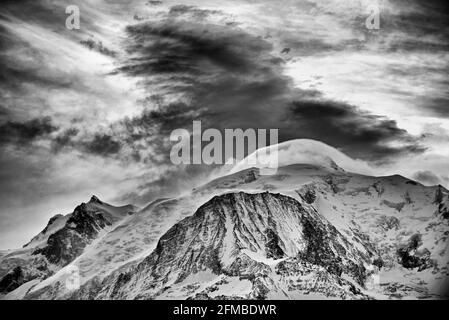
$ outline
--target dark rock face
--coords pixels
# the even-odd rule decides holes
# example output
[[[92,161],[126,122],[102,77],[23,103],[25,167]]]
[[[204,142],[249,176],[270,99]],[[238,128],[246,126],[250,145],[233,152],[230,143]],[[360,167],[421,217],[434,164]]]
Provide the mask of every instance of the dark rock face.
[[[278,236],[273,229],[268,228],[266,231],[266,235],[267,241],[265,245],[265,247],[267,254],[267,258],[279,259],[283,257],[284,256],[284,252],[283,251],[279,245],[280,240]]]
[[[406,204],[412,204],[414,202],[413,199],[412,199],[410,194],[409,191],[407,191],[405,192],[403,197]]]
[[[325,182],[329,185],[331,189],[335,194],[339,192],[338,184],[337,183],[332,175],[330,175],[325,178]]]
[[[14,252],[1,257],[0,266],[0,281],[2,285],[2,293],[7,293],[27,282],[36,279],[45,279],[50,276],[82,254],[84,250],[92,241],[98,237],[99,232],[107,226],[111,225],[127,215],[133,213],[136,208],[131,205],[115,207],[101,201],[93,195],[89,202],[78,205],[71,214],[64,216],[59,214],[52,217],[45,228],[21,249],[18,254]]]
[[[425,248],[421,250],[416,250],[422,245],[421,234],[414,234],[409,240],[407,244],[399,248],[397,252],[399,257],[399,261],[404,267],[409,269],[418,268],[418,271],[421,271],[427,268],[431,267],[430,255],[430,251]]]
[[[137,266],[126,272],[113,276],[116,280],[106,279],[105,283],[113,283],[102,290],[101,298],[152,298],[167,289],[166,284],[178,284],[191,275],[208,270],[217,275],[221,274],[248,279],[257,290],[252,292],[253,298],[257,295],[263,297],[267,291],[267,277],[272,271],[269,266],[250,257],[253,253],[272,259],[298,259],[318,268],[324,272],[334,275],[330,281],[338,282],[343,271],[351,276],[363,286],[365,279],[365,272],[359,252],[329,223],[321,218],[315,211],[307,212],[297,200],[283,195],[267,193],[251,194],[240,192],[216,196],[199,208],[193,216],[188,217],[176,224],[160,238],[155,250]],[[128,296],[131,291],[140,292],[139,296]]]
[[[375,190],[377,193],[378,197],[381,197],[385,191],[385,189],[381,182],[380,181],[376,181],[378,182],[375,182],[372,186]]]
[[[440,185],[439,185],[437,190],[435,194],[434,202],[435,204],[439,204],[443,202],[444,195],[443,192],[443,187]]]
[[[151,276],[159,281],[166,282],[170,273],[176,270],[179,272],[176,281],[181,281],[191,273],[195,273],[208,268],[218,274],[221,270],[221,265],[218,255],[218,249],[222,244],[225,231],[225,217],[220,211],[214,211],[212,215],[206,210],[200,208],[193,217],[189,217],[176,224],[160,238],[156,248],[151,255],[147,257],[139,267],[141,269],[149,267]]]
[[[304,281],[290,282],[288,290],[300,290],[307,294],[310,292],[323,294],[327,296],[337,297],[343,299],[349,298],[352,295],[356,295],[360,298],[363,298],[363,294],[356,287],[354,284],[332,273],[326,272],[324,268],[310,263],[298,258],[294,258],[280,262],[275,269],[276,274],[287,277],[296,278],[300,278],[304,276],[312,277],[312,282]],[[346,290],[341,288],[346,286]]]
[[[449,195],[444,193],[443,190],[445,190],[440,184],[435,194],[434,202],[433,203],[438,205],[438,211],[439,215],[445,219],[449,219]]]
[[[329,272],[340,276],[342,272],[342,263],[341,258],[337,257],[330,247],[328,239],[325,239],[328,237],[327,233],[316,225],[311,221],[305,219],[301,222],[304,226],[304,231],[305,237],[308,241],[307,242],[306,250],[300,253],[300,257],[305,260],[313,264],[316,264],[325,267]]]
[[[53,234],[49,236],[46,247],[36,249],[33,253],[34,255],[41,254],[45,256],[49,262],[57,265],[64,266],[74,260],[77,256],[81,254],[84,249],[97,235],[100,230],[111,224],[101,213],[89,210],[84,203],[77,207],[66,223],[64,227]]]
[[[99,199],[99,198],[94,195],[93,195],[90,200],[89,202],[93,203],[102,204],[104,203]]]
[[[317,197],[315,189],[313,186],[314,185],[307,185],[302,188],[302,189],[297,191],[297,192],[304,201],[309,204],[313,204],[316,200]]]
[[[344,272],[351,274],[362,287],[366,277],[365,270],[361,261],[357,263],[350,261],[343,261],[342,257],[346,257],[348,253],[344,247],[339,242],[334,240],[338,238],[337,235],[338,231],[332,226],[328,226],[331,228],[323,228],[309,220],[305,219],[301,222],[304,227],[304,233],[307,244],[305,251],[299,254],[300,258],[313,264],[324,267],[328,272],[340,276]]]
[[[3,293],[7,293],[17,288],[22,284],[24,283],[25,276],[23,271],[21,267],[19,266],[12,270],[7,274],[0,280],[0,292]]]
[[[6,274],[2,274],[0,281],[0,292],[5,294],[9,292],[14,290],[23,284],[34,279],[40,278],[42,279],[50,276],[54,272],[49,268],[47,260],[41,256],[37,256],[32,259],[28,261],[24,260],[17,261],[16,266],[9,270]]]
[[[377,257],[379,258],[374,259],[372,263],[375,266],[380,270],[384,265],[384,262],[381,257]]]
[[[258,170],[254,169],[250,170],[249,170],[244,178],[244,182],[246,183],[250,183],[257,180],[258,178]]]
[[[445,219],[449,220],[449,205],[440,204],[439,207],[439,211],[442,217]]]

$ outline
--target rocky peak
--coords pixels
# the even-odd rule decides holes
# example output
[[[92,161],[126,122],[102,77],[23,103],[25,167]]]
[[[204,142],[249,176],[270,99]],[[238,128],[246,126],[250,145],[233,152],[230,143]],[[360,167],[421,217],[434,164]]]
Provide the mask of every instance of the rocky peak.
[[[103,204],[103,203],[99,198],[94,195],[92,195],[92,197],[90,199],[89,203],[92,203]]]
[[[83,203],[77,206],[62,228],[49,236],[45,247],[36,249],[33,254],[41,254],[46,257],[49,262],[55,264],[62,266],[66,265],[80,255],[86,246],[93,241],[101,230],[112,224],[102,213],[95,210],[89,210],[87,203]]]

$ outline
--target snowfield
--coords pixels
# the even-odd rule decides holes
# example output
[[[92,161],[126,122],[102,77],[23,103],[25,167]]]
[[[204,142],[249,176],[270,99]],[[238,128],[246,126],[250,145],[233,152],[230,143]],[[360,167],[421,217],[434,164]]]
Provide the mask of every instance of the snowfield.
[[[347,172],[331,161],[329,165],[293,164],[279,168],[275,175],[259,175],[259,168],[249,168],[214,180],[176,198],[156,200],[140,211],[133,206],[113,207],[95,197],[69,215],[53,217],[46,228],[21,249],[3,253],[0,257],[0,288],[5,299],[336,299],[448,299],[448,238],[449,234],[448,217],[449,192],[441,186],[427,187],[399,175],[376,177]],[[78,268],[81,287],[75,291],[65,285],[72,265]]]

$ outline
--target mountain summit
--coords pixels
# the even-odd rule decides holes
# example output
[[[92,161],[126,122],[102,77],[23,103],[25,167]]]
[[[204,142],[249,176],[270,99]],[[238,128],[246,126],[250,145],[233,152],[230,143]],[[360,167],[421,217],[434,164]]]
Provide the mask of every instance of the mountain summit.
[[[13,251],[1,257],[0,264],[0,292],[7,293],[28,282],[47,278],[76,259],[94,240],[130,213],[136,212],[136,208],[131,205],[120,207],[115,207],[101,201],[93,195],[88,203],[82,203],[76,207],[72,213],[65,215],[59,214],[52,217],[44,229],[21,249]]]
[[[298,299],[308,298],[357,299],[447,298],[449,255],[447,251],[449,227],[448,215],[449,191],[440,186],[427,187],[399,175],[376,177],[357,174],[327,166],[308,164],[293,164],[279,168],[274,176],[261,175],[258,168],[250,168],[213,180],[179,197],[158,199],[136,213],[134,206],[112,207],[95,197],[79,206],[70,215],[53,217],[46,228],[27,247],[0,256],[2,275],[0,282],[4,298],[49,299]],[[74,288],[64,285],[74,267],[79,271],[81,287]]]

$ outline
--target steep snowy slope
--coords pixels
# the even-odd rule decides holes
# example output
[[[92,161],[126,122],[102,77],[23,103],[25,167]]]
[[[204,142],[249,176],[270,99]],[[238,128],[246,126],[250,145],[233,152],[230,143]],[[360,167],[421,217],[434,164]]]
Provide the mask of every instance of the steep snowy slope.
[[[194,214],[175,225],[160,239],[156,248],[149,256],[135,267],[123,273],[109,277],[99,294],[100,298],[140,299],[155,298],[207,298],[219,296],[223,298],[237,297],[244,298],[263,298],[272,297],[291,298],[298,292],[297,288],[305,288],[304,284],[291,284],[291,272],[298,276],[301,271],[295,270],[298,260],[310,267],[326,278],[334,290],[327,286],[315,292],[328,296],[345,297],[361,294],[356,285],[363,285],[365,278],[364,263],[369,262],[370,252],[358,250],[330,224],[315,212],[304,208],[299,202],[292,198],[278,194],[266,193],[252,194],[240,192],[226,194],[215,197],[199,208]],[[242,288],[246,286],[247,290],[226,293],[227,284],[238,281],[243,281]],[[199,281],[199,273],[206,275],[206,281]]]
[[[162,199],[154,202],[139,212],[124,219],[107,233],[90,244],[82,254],[65,268],[77,266],[81,277],[81,288],[74,291],[64,285],[68,274],[63,269],[30,289],[26,298],[40,299],[67,298],[201,298],[230,297],[303,298],[307,297],[356,298],[447,298],[448,268],[448,240],[449,230],[447,217],[449,198],[447,190],[440,186],[428,187],[400,176],[374,177],[350,173],[332,165],[326,167],[298,164],[280,168],[274,176],[262,176],[255,167],[217,179],[195,189],[176,199]],[[322,231],[316,241],[315,251],[320,252],[318,244],[328,249],[317,259],[311,260],[306,248],[312,236],[300,232],[309,224]],[[292,228],[289,233],[277,228],[266,231],[269,219],[277,226]],[[345,249],[344,254],[336,255],[342,259],[336,264],[334,257],[339,244]],[[261,218],[259,223],[248,218],[251,212]],[[309,217],[298,222],[290,220],[293,216]],[[255,270],[266,275],[256,277],[248,276]],[[271,252],[264,247],[267,241],[273,245]],[[194,233],[201,241],[190,243]],[[358,267],[349,272],[351,263]],[[337,235],[338,242],[328,241]],[[229,201],[236,203],[235,207],[229,206]],[[289,213],[290,218],[281,218]],[[218,255],[210,256],[215,251]]]
[[[28,287],[31,280],[34,286],[41,280],[48,277],[71,262],[84,251],[89,244],[121,220],[138,209],[131,205],[120,207],[115,207],[101,201],[97,197],[93,196],[88,203],[83,203],[75,208],[72,214],[64,215],[57,215],[51,218],[48,224],[43,230],[21,249],[8,251],[0,259],[0,292],[5,294],[14,290],[24,284]]]

